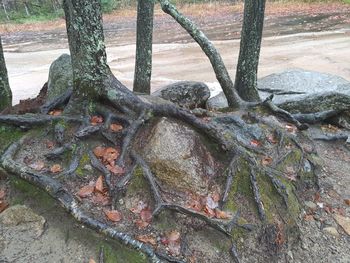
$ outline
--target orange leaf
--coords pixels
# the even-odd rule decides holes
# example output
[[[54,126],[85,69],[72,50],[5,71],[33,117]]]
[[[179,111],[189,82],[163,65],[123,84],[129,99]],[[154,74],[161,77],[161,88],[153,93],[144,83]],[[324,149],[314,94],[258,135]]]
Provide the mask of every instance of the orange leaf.
[[[93,193],[94,189],[94,186],[90,185],[87,185],[83,187],[78,191],[77,195],[82,198],[85,198],[89,196]]]
[[[119,153],[117,149],[111,147],[107,147],[109,148],[106,148],[104,153],[103,158],[104,161],[110,163],[108,164],[113,164],[113,163],[117,158],[118,160],[119,154]]]
[[[150,223],[152,219],[152,213],[149,208],[145,208],[147,209],[143,209],[140,213],[141,220],[146,221],[144,222]]]
[[[105,147],[99,146],[97,146],[93,151],[96,157],[100,158],[104,156],[105,152]]]
[[[113,132],[121,132],[119,131],[123,130],[123,126],[119,124],[111,124],[110,126],[110,130]]]
[[[96,193],[92,196],[92,202],[99,205],[106,206],[110,204],[110,198],[107,196],[98,192]]]
[[[189,208],[193,210],[198,212],[202,211],[203,207],[203,205],[197,200],[191,200],[188,205],[188,209]]]
[[[206,205],[205,206],[203,210],[204,213],[210,217],[214,217],[215,215],[215,214],[214,210],[210,208]]]
[[[115,222],[119,222],[122,218],[122,216],[120,212],[116,210],[105,210],[104,212],[106,216],[110,221]]]
[[[231,217],[232,216],[228,213],[224,211],[218,210],[220,209],[215,209],[215,214],[216,218],[221,219],[230,219]]]
[[[62,167],[58,164],[53,165],[50,169],[51,173],[58,173],[62,172]]]
[[[261,163],[261,164],[265,166],[270,165],[273,161],[273,159],[271,157],[267,156],[266,156],[262,158]]]
[[[156,241],[155,237],[147,235],[140,235],[136,237],[136,239],[142,242],[151,244],[151,245],[155,246],[157,245],[157,241]]]
[[[250,144],[255,147],[260,147],[261,146],[261,142],[260,142],[257,140],[251,140]]]
[[[0,213],[4,211],[4,210],[8,208],[9,204],[5,201],[0,201]]]
[[[45,165],[45,164],[44,162],[39,160],[40,161],[37,161],[31,164],[30,167],[31,168],[37,171],[40,171],[44,169]]]
[[[135,223],[138,227],[138,228],[142,229],[146,228],[149,224],[149,223],[144,221],[140,219],[137,219],[135,222]]]
[[[106,168],[112,173],[116,175],[123,175],[125,173],[125,169],[117,165],[111,166],[113,165],[106,165]]]
[[[57,110],[53,110],[49,112],[49,115],[56,116],[60,116],[63,112],[63,110],[55,109]]]
[[[104,193],[105,191],[104,185],[104,181],[103,176],[99,176],[95,184],[95,190],[101,193]]]
[[[90,120],[90,123],[94,126],[95,126],[99,124],[103,123],[103,118],[100,116],[92,116]]]

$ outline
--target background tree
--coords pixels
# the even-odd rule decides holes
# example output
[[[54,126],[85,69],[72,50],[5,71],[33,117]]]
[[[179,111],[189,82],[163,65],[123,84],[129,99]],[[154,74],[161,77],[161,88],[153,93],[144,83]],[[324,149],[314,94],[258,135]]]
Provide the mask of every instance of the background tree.
[[[245,0],[243,24],[241,34],[240,50],[236,72],[235,84],[235,88],[242,99],[246,101],[259,101],[260,99],[257,87],[257,76],[260,52],[264,20],[265,4],[267,0]]]
[[[135,92],[150,94],[151,90],[151,83],[152,61],[152,48],[153,28],[154,0],[138,0],[137,13],[137,27],[136,50],[136,56],[134,77],[133,90]]]
[[[0,38],[0,111],[9,106],[11,106],[12,102],[12,93],[9,85],[8,76],[6,65],[3,52],[1,37]]]

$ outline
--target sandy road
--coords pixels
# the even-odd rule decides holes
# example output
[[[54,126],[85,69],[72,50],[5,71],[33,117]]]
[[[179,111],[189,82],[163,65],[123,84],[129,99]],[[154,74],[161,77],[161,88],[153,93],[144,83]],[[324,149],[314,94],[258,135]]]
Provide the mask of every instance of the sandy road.
[[[291,35],[264,38],[262,48],[259,77],[291,68],[301,68],[335,74],[350,80],[350,31],[346,29],[334,31],[315,33],[302,33]],[[155,44],[154,53],[152,85],[153,90],[177,80],[194,80],[207,82],[212,86],[217,86],[216,79],[209,62],[196,43],[188,43],[184,44]],[[10,83],[13,90],[14,103],[26,98],[35,96],[47,79],[49,67],[53,60],[63,53],[68,53],[67,48],[43,51],[15,53],[15,52],[5,53],[9,73]],[[132,87],[134,66],[135,44],[115,47],[109,47],[107,51],[109,64],[118,78],[129,87]],[[214,41],[231,73],[234,77],[238,53],[239,40]]]

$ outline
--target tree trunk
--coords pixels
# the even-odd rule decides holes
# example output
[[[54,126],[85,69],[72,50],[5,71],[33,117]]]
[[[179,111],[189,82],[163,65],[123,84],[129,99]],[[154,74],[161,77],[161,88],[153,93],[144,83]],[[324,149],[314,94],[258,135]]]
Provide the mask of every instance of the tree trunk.
[[[11,106],[12,102],[12,93],[9,85],[6,65],[3,53],[2,43],[1,40],[1,36],[0,38],[0,111],[9,106]]]
[[[136,52],[135,73],[134,78],[133,91],[148,94],[150,94],[151,88],[152,57],[152,46],[153,26],[154,0],[138,0],[137,19],[137,29]]]
[[[99,0],[63,0],[63,8],[65,13],[68,39],[71,56],[73,72],[73,99],[80,101],[88,102],[100,95],[104,80],[109,76],[110,72],[107,62],[104,40],[102,17],[101,5]]]
[[[242,99],[249,101],[259,101],[260,99],[257,88],[257,75],[260,51],[262,36],[264,17],[265,6],[266,0],[246,0],[244,8],[244,17],[241,35],[240,50],[236,73],[235,88]]]

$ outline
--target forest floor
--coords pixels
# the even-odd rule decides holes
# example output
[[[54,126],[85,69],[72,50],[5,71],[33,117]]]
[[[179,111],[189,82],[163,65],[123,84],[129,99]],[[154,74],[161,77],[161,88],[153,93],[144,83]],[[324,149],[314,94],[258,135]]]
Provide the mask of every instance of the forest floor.
[[[350,80],[350,71],[348,65],[350,57],[350,6],[338,4],[319,4],[315,5],[297,4],[284,5],[272,4],[267,11],[265,37],[263,43],[260,76],[264,76],[287,68],[296,67],[336,74]],[[350,205],[345,203],[350,199],[350,150],[342,143],[316,142],[317,148],[324,165],[319,178],[322,189],[317,195],[304,197],[305,211],[300,216],[300,225],[302,232],[301,244],[290,251],[280,262],[335,262],[346,263],[350,262],[349,250],[350,236],[335,220],[338,215],[350,217]],[[91,256],[97,261],[100,246],[111,249],[104,238],[78,224],[53,202],[43,202],[46,198],[39,192],[33,195],[32,190],[18,185],[16,181],[0,178],[0,191],[5,189],[5,197],[11,205],[24,204],[33,209],[35,213],[45,218],[46,222],[38,235],[33,234],[30,229],[17,228],[7,229],[0,227],[0,254],[0,262],[87,262]],[[0,25],[15,100],[36,96],[47,78],[49,64],[67,49],[67,44],[63,20],[53,22],[27,25]],[[183,79],[201,80],[212,84],[215,80],[209,64],[196,45],[190,41],[185,32],[166,16],[157,11],[155,26],[154,89],[170,82]],[[242,17],[242,6],[202,6],[200,7],[184,7],[185,13],[192,13],[192,17],[216,43],[229,67],[234,68],[237,58],[239,44],[238,40]],[[135,14],[132,10],[105,16],[106,36],[110,65],[117,77],[130,86],[132,80],[135,33]],[[245,258],[249,259],[255,255],[244,254]],[[116,243],[108,241],[115,250]],[[248,260],[243,262],[259,262],[259,258],[254,261]],[[24,244],[31,244],[23,249]]]

